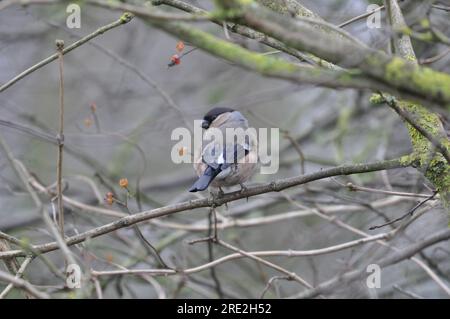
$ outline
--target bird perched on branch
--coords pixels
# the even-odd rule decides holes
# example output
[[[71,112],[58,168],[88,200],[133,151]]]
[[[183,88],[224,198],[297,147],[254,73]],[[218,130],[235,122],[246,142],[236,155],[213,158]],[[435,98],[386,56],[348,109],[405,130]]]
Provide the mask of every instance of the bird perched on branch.
[[[253,174],[258,164],[257,140],[256,135],[253,130],[248,129],[248,121],[240,112],[229,108],[218,107],[210,110],[203,118],[202,127],[204,129],[202,146],[194,151],[194,168],[199,178],[188,191],[193,192],[202,191],[211,186],[217,188],[222,192],[221,186],[229,186],[240,185],[242,190],[246,189],[243,183],[249,179]]]

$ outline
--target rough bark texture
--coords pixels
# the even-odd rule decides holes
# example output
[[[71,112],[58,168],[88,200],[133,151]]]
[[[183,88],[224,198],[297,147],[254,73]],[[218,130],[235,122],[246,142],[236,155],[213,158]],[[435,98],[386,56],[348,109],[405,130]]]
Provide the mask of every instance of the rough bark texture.
[[[448,210],[450,207],[450,165],[441,153],[437,152],[435,147],[432,142],[411,125],[407,123],[409,133],[415,159],[414,164],[423,173],[439,192],[442,200]],[[438,114],[432,112],[422,105],[413,103],[406,101],[400,101],[398,104],[399,107],[410,114],[416,120],[417,124],[428,132],[448,150],[450,149],[450,142],[446,134]],[[396,54],[408,60],[417,67],[417,62],[415,53],[409,35],[402,35],[394,39],[393,46]],[[388,15],[392,29],[398,29],[405,28],[406,24],[399,6],[396,0],[385,1],[388,11]],[[403,75],[394,69],[389,71],[391,72],[390,76],[394,78]],[[417,84],[424,84],[421,80]]]
[[[375,78],[412,94],[421,93],[424,99],[440,103],[450,110],[450,75],[418,65],[409,35],[401,35],[394,39],[394,49],[397,56],[389,56],[383,52],[374,50],[359,43],[343,38],[336,42],[336,32],[323,32],[324,28],[314,28],[309,24],[301,21],[294,23],[278,14],[290,14],[297,17],[303,16],[321,19],[295,1],[263,0],[227,0],[217,2],[225,10],[241,10],[242,17],[239,22],[271,36],[280,41],[298,50],[304,50],[328,61],[348,67],[357,68],[370,77]],[[414,166],[423,173],[439,192],[445,207],[450,209],[450,168],[449,164],[442,154],[437,152],[433,144],[412,126],[407,123],[413,150]],[[420,104],[402,100],[398,102],[400,108],[410,113],[421,127],[442,143],[449,150],[450,144],[438,115]],[[386,4],[389,20],[393,29],[400,29],[406,26],[404,19],[396,0],[388,0]],[[264,7],[258,6],[256,2],[260,2]]]

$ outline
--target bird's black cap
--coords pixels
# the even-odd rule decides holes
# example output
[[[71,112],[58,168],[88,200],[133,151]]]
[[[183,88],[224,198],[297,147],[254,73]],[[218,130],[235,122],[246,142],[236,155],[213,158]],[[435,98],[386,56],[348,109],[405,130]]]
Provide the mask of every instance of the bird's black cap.
[[[203,118],[202,128],[207,129],[208,129],[212,122],[220,115],[224,113],[236,111],[232,109],[224,107],[216,107],[207,112]]]

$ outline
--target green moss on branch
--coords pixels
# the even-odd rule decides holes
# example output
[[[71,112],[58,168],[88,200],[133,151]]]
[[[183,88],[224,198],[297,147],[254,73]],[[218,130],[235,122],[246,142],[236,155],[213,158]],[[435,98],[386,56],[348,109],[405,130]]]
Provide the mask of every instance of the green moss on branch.
[[[419,170],[433,185],[439,193],[444,206],[450,213],[450,164],[443,154],[445,148],[449,153],[450,149],[450,141],[447,136],[440,119],[438,115],[430,111],[421,105],[402,100],[397,101],[395,97],[385,94],[373,94],[370,101],[375,104],[382,102],[386,102],[405,120],[411,141],[413,151],[411,155],[412,160],[411,165]]]
[[[372,49],[366,46],[359,41],[347,35],[343,38],[338,37],[335,32],[328,32],[319,27],[313,27],[305,19],[298,21],[291,19],[257,4],[256,2],[248,0],[225,0],[220,2],[225,10],[231,8],[245,10],[245,15],[238,22],[274,38],[295,49],[307,52],[333,63],[338,63],[349,68],[353,67],[362,70],[365,74],[374,78],[395,89],[404,96],[435,102],[443,106],[450,104],[450,75],[409,62],[408,57],[402,58],[390,56],[381,51]],[[327,25],[322,23],[324,27]]]
[[[450,211],[450,165],[445,157],[436,148],[432,141],[425,136],[409,123],[407,125],[413,149],[413,166],[422,172],[425,176],[434,186],[440,195],[445,207]],[[421,105],[412,103],[407,101],[396,101],[393,97],[388,97],[392,99],[391,103],[395,103],[398,108],[403,111],[408,112],[414,120],[415,124],[425,131],[437,141],[446,149],[450,152],[450,144],[438,115],[430,111]]]
[[[271,73],[283,73],[287,74],[294,73],[299,71],[299,67],[282,59],[262,55],[242,48],[232,43],[221,40],[210,34],[195,28],[186,28],[182,23],[172,23],[168,29],[168,31],[181,37],[186,41],[193,43],[204,50],[216,56],[224,58],[230,61],[238,61],[243,65],[264,74]]]
[[[440,99],[450,100],[450,77],[447,75],[428,68],[420,67],[413,63],[408,62],[405,60],[395,56],[385,67],[386,77],[390,82],[399,83],[405,83],[409,82],[423,91],[428,93],[430,97],[435,96],[440,97]]]
[[[297,82],[310,83],[314,84],[319,83],[324,86],[331,87],[352,87],[365,88],[369,86],[366,79],[358,72],[346,72],[302,65],[291,63],[283,59],[260,54],[243,48],[235,44],[225,41],[199,29],[193,27],[181,22],[165,22],[146,20],[150,24],[167,32],[213,55],[230,61],[250,70],[255,71],[261,74],[291,80]]]

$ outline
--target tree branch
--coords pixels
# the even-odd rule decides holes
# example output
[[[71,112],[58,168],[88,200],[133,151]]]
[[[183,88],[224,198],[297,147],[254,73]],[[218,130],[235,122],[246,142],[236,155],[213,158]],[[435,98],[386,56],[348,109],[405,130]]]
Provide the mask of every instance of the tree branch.
[[[75,42],[64,49],[62,52],[63,55],[68,53],[89,41],[90,40],[110,30],[126,23],[130,22],[133,17],[130,13],[124,13],[119,19],[113,22],[98,29],[92,33]],[[17,82],[30,74],[46,65],[55,60],[58,59],[59,53],[55,53],[47,58],[32,66],[15,77],[7,82],[0,86],[0,92],[2,92]]]
[[[400,158],[386,161],[363,164],[345,165],[300,176],[282,179],[268,183],[252,187],[248,187],[245,191],[239,191],[228,193],[218,198],[210,198],[193,200],[150,210],[124,217],[112,222],[66,239],[66,244],[70,246],[84,241],[89,238],[94,238],[137,223],[155,218],[169,215],[183,211],[204,207],[217,207],[229,202],[262,194],[272,192],[277,192],[289,188],[333,176],[363,173],[409,166],[412,159],[408,156]],[[56,242],[33,246],[33,250],[43,253],[55,250],[59,248]],[[18,256],[23,256],[27,253],[21,249],[7,252],[0,252],[0,259]]]
[[[236,21],[272,37],[295,49],[311,53],[330,62],[346,67],[357,67],[367,75],[395,88],[401,93],[422,101],[432,101],[446,108],[450,101],[450,75],[410,63],[406,60],[398,57],[389,56],[382,52],[343,38],[338,39],[334,36],[311,26],[305,18],[290,19],[258,5],[253,1],[230,0],[225,2],[235,10],[241,10],[241,15],[237,17]]]
[[[450,240],[450,229],[445,229],[424,239],[417,243],[404,248],[393,254],[378,261],[377,264],[382,268],[390,266],[409,258],[413,257],[416,254],[426,248],[442,241]],[[362,268],[348,272],[342,275],[339,275],[327,281],[308,291],[297,294],[294,298],[312,298],[331,290],[343,283],[348,284],[356,280],[361,279],[366,272],[366,267],[362,267]],[[446,294],[450,294],[449,290]]]
[[[30,294],[40,299],[49,299],[50,297],[48,294],[41,292],[28,282],[24,280],[17,277],[11,275],[0,270],[0,280],[3,281],[10,283],[16,287],[19,288],[23,289]]]

